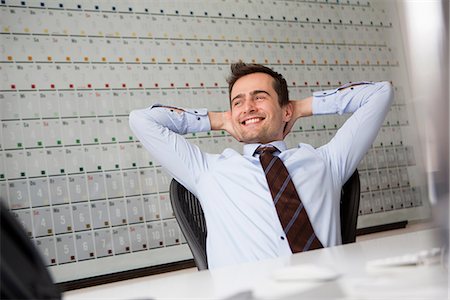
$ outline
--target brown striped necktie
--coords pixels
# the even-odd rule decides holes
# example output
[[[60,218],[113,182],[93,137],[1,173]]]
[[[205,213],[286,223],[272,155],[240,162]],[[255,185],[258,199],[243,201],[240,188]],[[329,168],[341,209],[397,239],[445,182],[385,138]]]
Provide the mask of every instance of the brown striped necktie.
[[[323,248],[321,243],[316,236],[313,229],[305,209],[288,172],[282,161],[272,153],[278,150],[272,146],[264,146],[258,148],[255,152],[261,154],[259,158],[264,171],[279,218],[293,253],[306,251],[314,249]]]

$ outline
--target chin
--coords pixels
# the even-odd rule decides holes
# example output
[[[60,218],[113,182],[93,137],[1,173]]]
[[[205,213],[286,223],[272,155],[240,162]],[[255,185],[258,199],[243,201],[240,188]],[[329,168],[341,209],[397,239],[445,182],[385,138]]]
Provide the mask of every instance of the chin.
[[[240,141],[247,144],[262,143],[261,140],[262,139],[254,138],[245,138],[245,137]]]
[[[253,144],[258,143],[263,144],[270,143],[267,140],[259,137],[254,137],[252,138],[245,138],[241,141],[244,143],[249,144]]]
[[[241,142],[248,144],[252,144],[256,143],[265,144],[275,141],[280,140],[282,140],[282,138],[280,139],[275,138],[277,137],[272,136],[268,136],[260,134],[250,135],[252,134],[246,134],[248,135],[243,134],[242,137]]]

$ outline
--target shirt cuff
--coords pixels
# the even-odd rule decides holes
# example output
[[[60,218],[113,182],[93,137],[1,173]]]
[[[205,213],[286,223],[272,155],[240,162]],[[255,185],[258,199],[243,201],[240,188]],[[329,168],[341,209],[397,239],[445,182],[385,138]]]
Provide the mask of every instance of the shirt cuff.
[[[187,133],[202,132],[206,132],[211,130],[211,126],[208,114],[208,110],[206,108],[190,109],[179,107],[165,105],[159,104],[155,104],[150,107],[150,109],[157,108],[165,108],[170,111],[174,114],[171,118],[180,120],[183,128],[181,132]],[[173,111],[173,109],[183,110],[184,112],[180,114],[180,113]]]
[[[187,120],[189,128],[195,128],[195,132],[206,132],[211,130],[211,126],[208,114],[208,110],[205,108],[201,108],[199,109],[185,109],[185,113]]]
[[[341,100],[338,91],[349,87],[361,85],[374,84],[373,82],[367,81],[361,81],[357,82],[350,82],[343,85],[335,89],[313,92],[313,98],[312,107],[314,115],[329,114],[336,114],[334,113],[343,114],[343,107],[341,104]]]

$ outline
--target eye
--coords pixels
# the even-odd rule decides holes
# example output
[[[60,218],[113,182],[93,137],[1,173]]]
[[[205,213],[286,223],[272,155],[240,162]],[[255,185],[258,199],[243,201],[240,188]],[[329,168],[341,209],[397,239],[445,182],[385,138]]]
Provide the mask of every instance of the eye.
[[[233,107],[235,107],[241,104],[242,101],[240,100],[235,100],[233,103]]]
[[[256,95],[255,98],[257,100],[262,100],[266,98],[267,97],[263,94],[259,95]]]

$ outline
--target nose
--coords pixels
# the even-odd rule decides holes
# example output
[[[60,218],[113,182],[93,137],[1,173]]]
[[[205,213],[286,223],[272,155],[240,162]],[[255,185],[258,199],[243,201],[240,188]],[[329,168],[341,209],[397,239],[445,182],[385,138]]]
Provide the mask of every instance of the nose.
[[[246,113],[250,113],[256,111],[257,108],[256,107],[254,102],[252,98],[247,98],[245,102],[244,103],[244,110]]]

